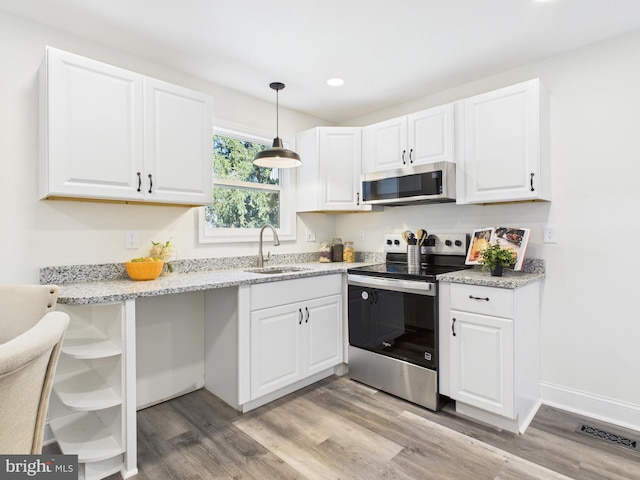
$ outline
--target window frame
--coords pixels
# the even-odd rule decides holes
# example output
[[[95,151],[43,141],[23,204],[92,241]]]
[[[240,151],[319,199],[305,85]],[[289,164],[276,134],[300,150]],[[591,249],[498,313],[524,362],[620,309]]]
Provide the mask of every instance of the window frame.
[[[276,228],[280,241],[296,240],[296,213],[295,198],[296,176],[292,169],[278,169],[279,186],[266,184],[256,184],[255,190],[268,191],[280,191],[280,227]],[[212,228],[207,226],[206,219],[205,206],[198,208],[198,243],[203,244],[209,244],[237,242],[241,243],[258,242],[260,228]],[[244,140],[269,146],[273,143],[271,139],[251,133],[238,127],[232,128],[216,127],[212,131],[212,136],[217,135]],[[242,182],[231,180],[217,181],[213,178],[213,189],[217,188],[216,184],[233,187],[235,183],[244,190],[253,188]],[[213,177],[213,162],[211,173]],[[289,148],[287,143],[284,147]]]

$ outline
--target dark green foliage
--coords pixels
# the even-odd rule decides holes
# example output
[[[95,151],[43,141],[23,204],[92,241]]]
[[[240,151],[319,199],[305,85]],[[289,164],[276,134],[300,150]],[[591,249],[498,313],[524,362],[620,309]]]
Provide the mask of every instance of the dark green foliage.
[[[215,135],[214,140],[214,157],[213,161],[214,183],[219,180],[227,180],[241,183],[237,185],[215,185],[213,195],[213,205],[206,207],[206,221],[209,226],[217,228],[258,228],[267,223],[279,226],[279,213],[280,205],[279,192],[272,190],[260,190],[260,185],[279,185],[277,170],[255,166],[252,162],[257,152],[264,150],[266,146],[242,140]]]

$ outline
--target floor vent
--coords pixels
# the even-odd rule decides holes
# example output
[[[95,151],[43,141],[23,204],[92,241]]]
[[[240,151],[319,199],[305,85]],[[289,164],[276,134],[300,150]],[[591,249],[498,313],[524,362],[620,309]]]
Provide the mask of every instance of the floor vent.
[[[619,445],[632,450],[640,451],[640,441],[636,439],[628,438],[618,434],[605,431],[596,427],[585,424],[579,424],[576,429],[576,432],[593,437],[615,444]]]

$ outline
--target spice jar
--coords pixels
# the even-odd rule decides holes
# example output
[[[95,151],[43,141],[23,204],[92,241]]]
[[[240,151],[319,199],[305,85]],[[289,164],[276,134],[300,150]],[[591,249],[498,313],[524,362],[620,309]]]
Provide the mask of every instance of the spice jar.
[[[351,241],[345,241],[344,245],[343,256],[343,261],[349,263],[354,263],[355,261],[355,247],[353,242]]]
[[[344,247],[341,238],[333,238],[331,244],[331,260],[334,262],[343,262],[343,249]]]
[[[331,262],[331,244],[328,242],[322,242],[320,248],[320,254],[319,261],[322,263],[327,263]]]

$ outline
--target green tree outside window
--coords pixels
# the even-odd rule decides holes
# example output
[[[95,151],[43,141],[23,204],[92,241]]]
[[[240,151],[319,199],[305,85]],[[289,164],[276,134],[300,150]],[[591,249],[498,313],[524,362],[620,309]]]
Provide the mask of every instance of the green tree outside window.
[[[277,169],[258,167],[252,163],[257,152],[264,150],[269,146],[240,139],[217,135],[213,136],[213,163],[214,181],[213,204],[206,207],[205,218],[208,226],[214,228],[259,228],[268,222],[276,227],[280,227],[280,186]]]

